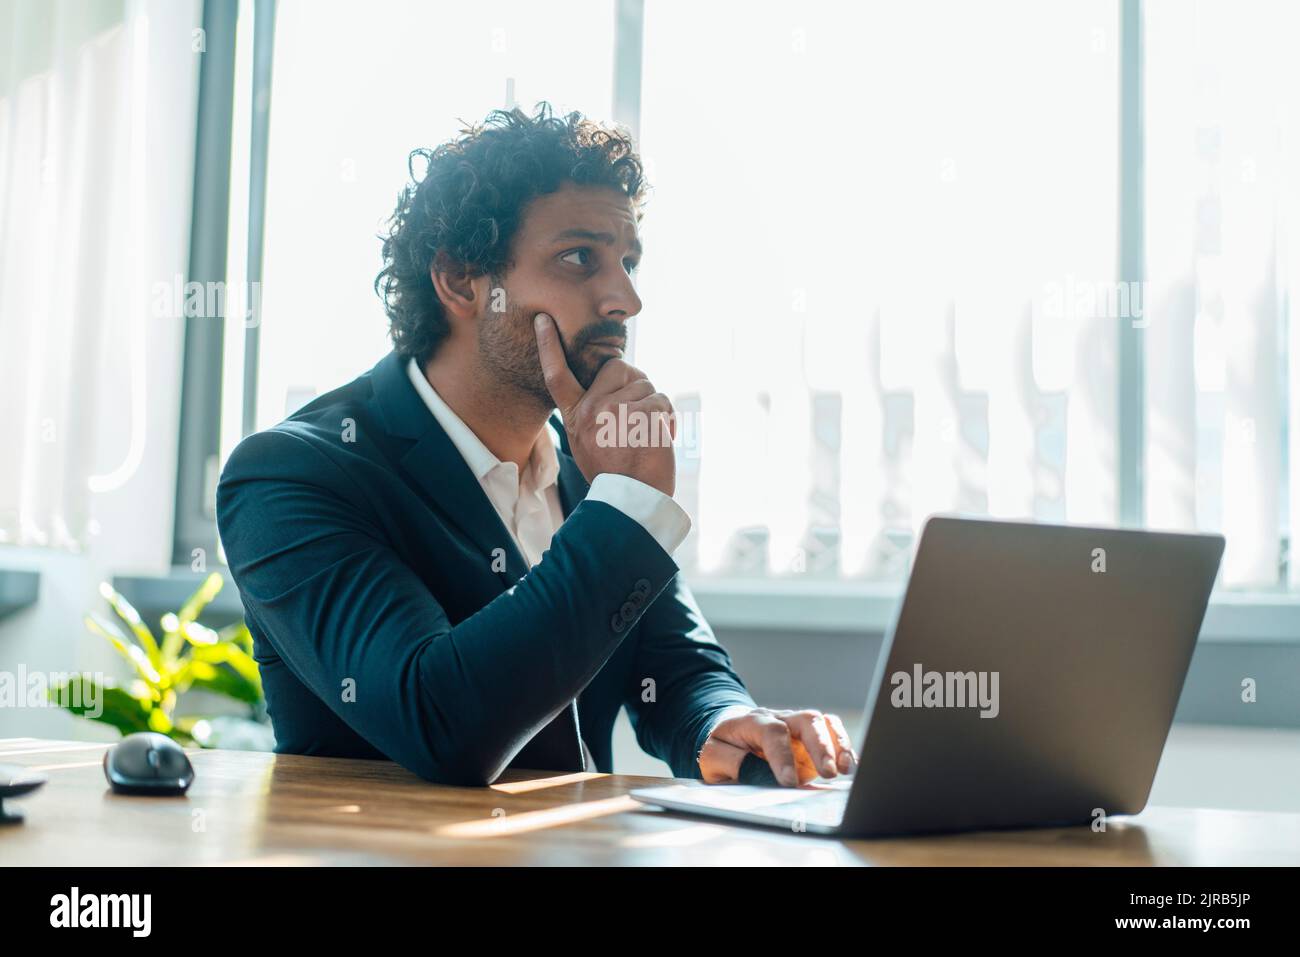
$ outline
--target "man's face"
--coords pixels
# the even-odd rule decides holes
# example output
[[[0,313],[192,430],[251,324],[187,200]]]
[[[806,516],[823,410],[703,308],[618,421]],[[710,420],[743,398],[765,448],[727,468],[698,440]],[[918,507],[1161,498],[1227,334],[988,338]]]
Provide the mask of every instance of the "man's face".
[[[543,311],[555,320],[570,368],[581,385],[588,389],[605,361],[623,355],[627,334],[626,321],[640,312],[641,304],[630,275],[642,256],[632,201],[615,189],[564,184],[558,191],[533,199],[514,238],[512,263],[498,284],[487,277],[487,294],[477,322],[479,353],[486,370],[535,397],[549,409],[553,404],[542,375],[533,318]]]

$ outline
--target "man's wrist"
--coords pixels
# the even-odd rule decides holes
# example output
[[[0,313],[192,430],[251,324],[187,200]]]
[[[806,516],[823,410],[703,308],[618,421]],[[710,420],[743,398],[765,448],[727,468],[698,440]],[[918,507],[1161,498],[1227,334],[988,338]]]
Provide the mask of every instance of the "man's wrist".
[[[593,479],[586,496],[588,500],[604,502],[619,510],[642,526],[668,554],[672,554],[689,533],[691,525],[690,517],[672,498],[661,491],[633,477],[615,473],[600,473]]]
[[[736,704],[727,707],[715,713],[709,720],[706,726],[706,730],[700,739],[700,744],[696,757],[698,768],[703,749],[718,726],[725,721],[751,713],[755,707],[748,705]]]
[[[732,718],[739,717],[750,713],[754,710],[754,706],[739,704],[726,707],[716,714],[712,720],[707,733],[705,736],[706,740],[721,723]]]

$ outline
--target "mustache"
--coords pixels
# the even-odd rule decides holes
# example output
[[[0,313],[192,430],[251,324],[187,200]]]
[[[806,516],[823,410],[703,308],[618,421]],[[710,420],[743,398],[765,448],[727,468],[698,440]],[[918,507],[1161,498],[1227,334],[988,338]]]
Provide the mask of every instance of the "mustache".
[[[626,345],[627,331],[624,324],[618,320],[603,319],[583,328],[576,333],[570,346],[571,351],[580,351],[593,341],[599,339],[615,339]]]

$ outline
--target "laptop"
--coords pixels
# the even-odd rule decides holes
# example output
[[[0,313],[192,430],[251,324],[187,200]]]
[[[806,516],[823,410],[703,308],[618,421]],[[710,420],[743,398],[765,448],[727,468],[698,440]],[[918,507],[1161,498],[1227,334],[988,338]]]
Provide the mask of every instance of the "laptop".
[[[796,788],[694,783],[633,790],[633,799],[665,809],[811,833],[858,837],[1089,824],[1104,817],[1135,814],[1145,807],[1185,679],[1224,549],[1223,536],[932,516],[923,528],[905,595],[881,649],[857,737],[859,765],[855,775]]]

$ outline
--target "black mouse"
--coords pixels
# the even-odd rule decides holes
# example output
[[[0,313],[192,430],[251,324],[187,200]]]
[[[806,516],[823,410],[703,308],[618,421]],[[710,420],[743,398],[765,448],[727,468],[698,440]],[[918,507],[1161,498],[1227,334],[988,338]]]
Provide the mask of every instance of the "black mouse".
[[[166,735],[154,732],[139,732],[128,735],[105,753],[103,764],[105,775],[114,792],[124,794],[173,795],[183,794],[193,782],[194,774],[192,766],[182,747]]]
[[[737,783],[747,785],[774,787],[781,786],[768,762],[752,753],[745,756],[738,770]]]

